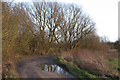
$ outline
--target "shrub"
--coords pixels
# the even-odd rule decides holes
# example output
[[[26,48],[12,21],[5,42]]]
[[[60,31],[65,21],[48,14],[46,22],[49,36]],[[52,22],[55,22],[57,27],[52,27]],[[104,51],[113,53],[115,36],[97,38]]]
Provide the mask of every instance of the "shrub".
[[[64,59],[67,61],[70,62],[72,61],[72,58],[70,57],[68,57]]]
[[[102,41],[100,41],[100,37],[94,34],[93,34],[89,36],[79,41],[81,42],[79,43],[78,48],[83,49],[87,49],[95,51],[108,51],[109,50],[109,46],[107,45],[108,44]]]
[[[72,62],[77,65],[84,63],[80,60],[76,59]]]

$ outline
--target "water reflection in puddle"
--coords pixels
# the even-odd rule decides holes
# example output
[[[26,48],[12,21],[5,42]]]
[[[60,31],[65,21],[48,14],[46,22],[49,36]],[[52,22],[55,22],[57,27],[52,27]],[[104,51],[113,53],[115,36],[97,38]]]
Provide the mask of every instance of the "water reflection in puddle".
[[[59,66],[54,64],[40,64],[40,68],[45,71],[50,72],[54,72],[58,74],[64,75],[72,78],[76,78],[73,76],[68,72],[63,69]]]

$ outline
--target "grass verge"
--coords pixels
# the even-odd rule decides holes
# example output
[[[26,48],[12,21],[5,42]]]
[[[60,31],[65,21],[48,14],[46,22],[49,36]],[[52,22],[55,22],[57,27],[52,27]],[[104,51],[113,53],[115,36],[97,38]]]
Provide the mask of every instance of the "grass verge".
[[[64,67],[64,69],[65,69],[74,76],[79,79],[89,80],[87,79],[92,80],[97,80],[95,79],[102,80],[109,80],[107,79],[112,80],[114,79],[112,78],[105,78],[101,76],[96,76],[98,75],[91,74],[87,71],[81,69],[75,65],[69,62],[67,62],[60,57],[56,57],[58,58],[54,59],[55,63],[59,65],[60,66]]]
[[[68,62],[66,62],[62,59],[59,57],[53,60],[59,65],[62,66],[66,69],[67,69],[68,73],[69,72],[74,76],[78,78],[82,78],[86,79],[91,78],[88,80],[92,79],[93,80],[93,78],[99,78],[101,77],[91,74],[90,74],[86,71],[82,70],[78,67],[75,65]]]
[[[120,66],[118,64],[118,58],[111,58],[113,59],[109,59],[108,62],[109,66],[113,69],[117,71],[120,71]]]

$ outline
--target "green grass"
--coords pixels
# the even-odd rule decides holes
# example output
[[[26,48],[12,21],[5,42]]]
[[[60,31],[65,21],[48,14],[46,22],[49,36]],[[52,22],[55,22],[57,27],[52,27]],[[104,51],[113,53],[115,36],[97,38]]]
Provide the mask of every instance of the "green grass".
[[[67,60],[69,62],[73,61],[72,60],[72,58],[71,57],[68,57],[64,59]]]
[[[108,51],[113,52],[115,52],[119,50],[117,49],[111,49]]]
[[[17,58],[15,61],[15,63],[17,63],[25,59],[22,57],[21,58]]]
[[[58,58],[54,60],[58,65],[63,66],[65,66],[63,67],[69,71],[67,72],[69,72],[74,76],[78,78],[82,78],[87,79],[89,78],[89,80],[92,79],[93,80],[94,77],[94,79],[97,78],[101,78],[101,77],[91,74],[84,70],[82,70],[78,67],[75,65],[68,62],[66,62],[62,59],[59,57]]]
[[[120,66],[118,66],[118,58],[112,58],[114,59],[109,59],[108,62],[109,66],[113,68],[114,69],[118,69],[119,68],[120,70]]]

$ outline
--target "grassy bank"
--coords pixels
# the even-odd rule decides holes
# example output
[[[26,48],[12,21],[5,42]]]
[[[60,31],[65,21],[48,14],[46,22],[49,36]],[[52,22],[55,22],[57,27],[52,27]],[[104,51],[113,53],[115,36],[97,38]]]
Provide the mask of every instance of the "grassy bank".
[[[78,78],[86,78],[84,79],[91,78],[100,78],[100,77],[89,73],[86,71],[82,70],[75,65],[68,62],[66,62],[62,59],[59,57],[54,60],[58,65],[62,66],[66,69],[74,76]]]
[[[113,59],[109,59],[108,62],[109,66],[113,69],[117,71],[120,71],[120,66],[118,64],[118,58],[111,58]]]
[[[101,76],[98,76],[98,75],[92,74],[88,71],[87,70],[83,70],[79,68],[77,65],[75,65],[69,62],[68,62],[61,58],[61,57],[59,57],[54,60],[58,65],[62,66],[65,69],[69,72],[74,76],[77,78],[81,79],[81,78],[87,80],[89,79],[89,80],[100,79],[100,80],[106,80],[106,79],[112,80],[116,78],[109,77],[109,78],[105,78]],[[116,79],[117,79],[117,78]]]

